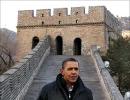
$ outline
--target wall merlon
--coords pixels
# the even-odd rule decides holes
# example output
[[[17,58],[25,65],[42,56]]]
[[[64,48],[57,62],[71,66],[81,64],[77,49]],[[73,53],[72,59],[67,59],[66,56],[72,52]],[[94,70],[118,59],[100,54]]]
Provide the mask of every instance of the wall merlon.
[[[71,10],[71,15],[77,16],[78,15],[82,15],[80,16],[85,15],[85,7],[72,7]]]
[[[104,18],[104,14],[106,9],[105,6],[89,6],[88,14],[93,17],[98,15],[102,17],[103,18]]]
[[[51,9],[39,9],[37,10],[36,11],[36,16],[39,17],[46,17],[51,16]]]
[[[18,11],[18,17],[34,17],[34,10],[20,10],[22,11]]]
[[[68,14],[68,9],[66,8],[55,8],[53,14],[55,16],[67,16]]]

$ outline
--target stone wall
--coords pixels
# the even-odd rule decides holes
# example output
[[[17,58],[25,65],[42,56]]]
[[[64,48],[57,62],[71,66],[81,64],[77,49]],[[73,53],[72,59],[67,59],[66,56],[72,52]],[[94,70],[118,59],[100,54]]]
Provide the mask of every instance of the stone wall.
[[[118,88],[114,82],[114,81],[111,76],[108,70],[105,66],[103,61],[99,53],[99,48],[98,50],[96,45],[93,45],[91,48],[91,55],[95,63],[96,68],[98,73],[98,75],[102,84],[104,87],[107,93],[109,93],[109,95],[111,98],[111,100],[123,100],[123,97],[120,92]]]
[[[89,50],[91,45],[98,45],[103,49],[100,49],[104,52],[108,49],[109,39],[111,32],[116,36],[119,35],[119,25],[120,25],[117,19],[103,6],[90,6],[87,15],[85,12],[85,8],[83,7],[72,7],[71,9],[71,13],[69,16],[67,8],[62,8],[54,9],[54,13],[55,14],[51,15],[51,10],[49,9],[40,9],[36,11],[36,16],[34,16],[34,11],[32,10],[27,10],[19,11],[18,14],[17,34],[17,53],[16,59],[18,60],[25,56],[31,49],[32,43],[32,38],[35,36],[39,37],[39,39],[47,35],[50,35],[51,39],[51,47],[55,52],[56,48],[56,40],[55,40],[57,36],[61,36],[63,40],[63,54],[68,55],[73,55],[74,49],[73,51],[74,45],[74,39],[76,38],[80,38],[82,43],[81,44],[81,55],[85,55],[89,54]]]
[[[0,100],[22,100],[23,97],[26,93],[28,89],[28,88],[32,82],[32,81],[34,77],[37,73],[40,67],[41,67],[41,63],[43,62],[47,55],[48,56],[50,52],[50,39],[48,37],[44,37],[44,39],[40,41],[38,45],[27,55],[17,63],[18,64],[10,68],[7,72],[3,73],[0,77]]]

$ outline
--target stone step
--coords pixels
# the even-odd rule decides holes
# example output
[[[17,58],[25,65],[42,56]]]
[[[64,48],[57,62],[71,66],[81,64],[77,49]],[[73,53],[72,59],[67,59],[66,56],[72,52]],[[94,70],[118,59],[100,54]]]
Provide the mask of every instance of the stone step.
[[[79,61],[80,65],[80,75],[85,85],[92,90],[93,94],[94,100],[108,100],[106,94],[105,96],[104,90],[101,84],[100,83],[100,82],[95,66],[93,61],[91,57],[92,56],[75,56],[59,55],[51,55],[47,57],[43,63],[38,73],[34,79],[32,84],[29,89],[23,100],[37,100],[37,96],[38,97],[41,90],[44,85],[51,82],[55,80],[57,74],[58,74],[61,67],[61,64],[63,60],[70,57],[74,57],[75,58]]]

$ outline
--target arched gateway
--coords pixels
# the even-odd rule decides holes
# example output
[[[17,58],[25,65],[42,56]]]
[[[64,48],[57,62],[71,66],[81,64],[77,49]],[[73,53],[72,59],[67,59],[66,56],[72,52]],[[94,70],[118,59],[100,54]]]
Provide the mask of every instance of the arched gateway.
[[[58,55],[62,55],[63,49],[63,41],[61,36],[57,36],[56,39],[56,54]]]
[[[34,38],[33,36],[32,43],[32,49],[36,47],[35,46],[39,43],[39,39],[36,35]]]
[[[80,38],[76,38],[74,41],[73,52],[74,55],[81,55],[81,39]]]

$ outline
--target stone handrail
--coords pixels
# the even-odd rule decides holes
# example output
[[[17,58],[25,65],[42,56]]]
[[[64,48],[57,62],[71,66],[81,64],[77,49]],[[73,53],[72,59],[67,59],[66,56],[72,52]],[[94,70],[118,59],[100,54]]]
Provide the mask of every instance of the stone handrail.
[[[21,60],[20,59],[19,63],[12,67],[7,71],[0,76],[0,100],[22,100],[23,97],[26,93],[28,88],[37,72],[40,67],[41,62],[43,62],[43,61],[50,52],[50,39],[47,35],[45,38],[40,41],[36,47],[26,56]]]
[[[114,82],[114,81],[111,76],[108,70],[106,69],[108,68],[105,68],[103,61],[99,53],[99,50],[96,48],[98,47],[93,45],[91,48],[91,55],[94,61],[98,71],[98,74],[100,78],[102,84],[104,85],[105,89],[109,95],[111,99],[112,100],[123,100],[123,97],[120,92],[118,88]]]

